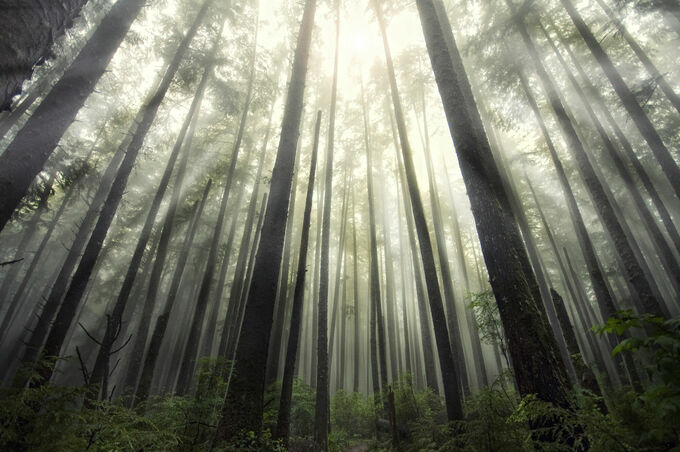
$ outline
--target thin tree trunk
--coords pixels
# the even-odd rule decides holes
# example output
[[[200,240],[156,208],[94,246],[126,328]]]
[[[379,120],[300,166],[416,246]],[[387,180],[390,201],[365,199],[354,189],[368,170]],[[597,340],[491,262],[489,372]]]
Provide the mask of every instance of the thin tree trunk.
[[[146,2],[145,0],[118,0],[101,22],[92,36],[73,62],[0,157],[0,230],[2,230],[26,193],[35,176],[40,172],[66,130],[70,126],[78,112],[102,75],[133,22]]]
[[[444,293],[449,335],[454,361],[457,366],[461,389],[464,395],[470,395],[470,385],[467,367],[462,345],[462,337],[456,309],[456,299],[453,286],[453,279],[448,258],[446,239],[443,228],[443,223],[431,154],[429,132],[424,91],[422,97],[423,118],[424,146],[432,215],[435,237]]]
[[[409,193],[420,249],[420,254],[422,259],[437,347],[444,386],[444,394],[447,410],[448,420],[458,420],[463,418],[462,403],[462,394],[459,386],[460,376],[454,362],[446,321],[433,253],[422,201],[418,187],[412,153],[408,139],[407,130],[396,81],[395,73],[386,33],[381,7],[378,2],[374,0],[374,4],[380,26],[387,65],[394,109],[400,141]]]
[[[336,107],[337,101],[338,67],[340,39],[340,0],[335,0],[335,7],[336,19],[334,68],[331,93],[331,101],[329,118],[328,141],[325,163],[325,183],[322,226],[320,273],[320,280],[318,296],[318,309],[317,340],[316,344],[318,360],[316,386],[314,433],[314,450],[323,452],[328,450],[328,439],[330,418],[329,373],[328,324],[328,309],[330,266],[330,238],[334,158]],[[341,268],[341,260],[336,263]],[[336,285],[340,282],[336,280]]]
[[[284,446],[288,446],[290,430],[290,418],[292,398],[293,381],[295,370],[300,332],[307,262],[307,256],[313,199],[314,183],[316,170],[321,120],[321,111],[318,111],[315,128],[314,139],[304,212],[301,230],[301,237],[295,287],[293,294],[293,300],[289,334],[285,359],[284,370],[276,430],[276,437],[282,441]]]
[[[247,286],[246,276],[250,247],[250,243],[253,232],[256,210],[260,203],[259,197],[259,193],[261,182],[261,176],[266,158],[266,149],[265,153],[261,154],[254,187],[245,221],[244,232],[236,263],[236,266],[233,277],[227,311],[224,321],[225,328],[221,337],[218,356],[231,359],[236,346],[240,328],[241,317],[243,310],[243,306],[241,306],[242,295]]]

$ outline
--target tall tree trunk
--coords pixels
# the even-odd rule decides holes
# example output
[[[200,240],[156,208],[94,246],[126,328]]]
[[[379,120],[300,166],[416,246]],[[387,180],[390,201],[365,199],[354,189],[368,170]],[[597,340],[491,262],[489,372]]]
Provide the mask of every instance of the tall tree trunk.
[[[285,107],[277,158],[272,174],[270,193],[265,216],[261,243],[258,249],[244,317],[235,357],[237,370],[230,380],[230,385],[215,436],[215,443],[228,440],[243,429],[259,431],[262,425],[263,403],[267,353],[277,287],[280,271],[282,253],[299,129],[303,105],[304,90],[317,0],[307,0],[305,6],[293,64],[293,68]]]
[[[294,288],[290,328],[285,357],[284,371],[276,430],[276,437],[282,441],[284,446],[288,446],[290,430],[290,418],[292,398],[293,382],[297,358],[298,342],[299,342],[307,262],[307,256],[313,199],[314,183],[316,170],[321,120],[321,111],[318,111],[316,121],[314,139],[304,212],[301,230],[301,237],[295,287]]]
[[[0,111],[9,110],[14,95],[21,93],[23,82],[31,78],[34,66],[42,64],[52,56],[51,48],[55,40],[59,39],[72,25],[87,0],[69,0],[57,2],[44,2],[37,0],[4,0],[2,5],[3,13],[0,17]]]
[[[442,161],[444,171],[446,178],[446,186],[448,191],[451,209],[452,225],[458,264],[461,267],[466,296],[471,290],[464,245],[462,239],[462,234],[452,186],[449,175],[448,166],[444,157]],[[478,326],[470,309],[466,309],[466,320],[471,339],[476,371],[481,377],[481,381],[484,386],[489,386],[489,377],[487,374]]]
[[[588,367],[584,361],[585,354],[581,352],[577,341],[575,332],[568,316],[564,301],[557,291],[551,287],[550,291],[552,296],[556,311],[564,336],[573,364],[577,371],[578,377],[578,382],[580,385],[596,394],[602,395],[592,370]]]
[[[397,328],[395,310],[396,312],[396,300],[393,263],[392,246],[389,215],[387,209],[387,200],[385,194],[386,189],[379,189],[381,201],[381,211],[383,219],[383,236],[384,240],[383,247],[385,286],[384,294],[386,313],[387,335],[387,354],[390,360],[388,368],[390,372],[392,381],[396,381],[399,377],[399,344],[398,337],[396,332]],[[379,164],[378,173],[381,181],[384,176],[381,171]]]
[[[360,368],[360,337],[359,306],[358,252],[357,245],[357,228],[355,194],[354,186],[349,187],[351,191],[352,207],[352,249],[353,271],[352,275],[353,283],[353,289],[354,341],[354,347],[353,382],[353,392],[359,392]]]
[[[515,378],[521,394],[537,394],[539,398],[561,406],[569,406],[569,383],[564,364],[560,358],[556,341],[533,296],[531,288],[537,284],[525,270],[529,267],[528,258],[515,219],[504,207],[509,205],[504,193],[497,167],[494,162],[478,111],[474,106],[474,98],[458,52],[447,17],[438,14],[433,0],[416,0],[433,69],[467,189],[492,286],[498,305],[514,364]],[[446,35],[451,45],[447,46]],[[531,333],[527,334],[529,324]]]
[[[438,393],[437,375],[436,364],[434,354],[432,336],[432,325],[430,321],[430,316],[427,307],[427,291],[423,282],[423,272],[421,260],[419,259],[416,251],[418,247],[411,204],[409,198],[405,171],[401,156],[397,147],[395,147],[396,157],[398,169],[398,184],[400,185],[401,195],[404,205],[405,217],[407,228],[413,270],[416,290],[416,301],[420,322],[420,330],[421,330],[425,379],[426,384],[434,393]]]
[[[381,31],[388,70],[388,74],[399,135],[409,193],[424,271],[441,370],[444,383],[444,393],[447,409],[448,420],[458,420],[463,418],[462,403],[462,394],[459,386],[460,376],[453,359],[440,288],[438,280],[433,251],[418,185],[402,107],[397,86],[395,73],[386,33],[385,25],[380,4],[374,0],[374,4]]]
[[[2,230],[26,193],[35,176],[40,172],[66,130],[70,125],[106,68],[142,7],[146,4],[146,0],[118,0],[101,22],[92,36],[73,62],[0,157],[0,230]]]
[[[463,352],[461,331],[456,310],[456,299],[453,286],[453,279],[448,258],[446,239],[443,228],[443,222],[431,154],[429,132],[425,96],[423,91],[422,100],[423,128],[426,165],[428,176],[428,184],[434,231],[444,293],[448,329],[454,361],[457,366],[461,389],[464,395],[470,395],[470,384],[465,357]]]
[[[230,292],[230,296],[228,302],[228,307],[224,321],[224,327],[220,342],[218,356],[223,357],[228,359],[232,359],[239,333],[241,319],[243,308],[241,304],[243,291],[247,289],[247,267],[249,255],[251,238],[254,231],[255,221],[255,214],[260,203],[259,194],[262,170],[266,159],[266,153],[261,154],[254,187],[245,221],[244,233],[238,255]]]
[[[336,109],[337,99],[338,69],[340,38],[340,0],[335,0],[336,21],[334,67],[331,94],[331,101],[329,118],[328,141],[325,162],[325,183],[322,226],[320,273],[320,280],[318,297],[317,352],[318,359],[316,387],[315,419],[314,426],[314,451],[327,451],[330,418],[329,375],[328,316],[329,283],[330,275],[330,237],[333,179]],[[341,260],[336,263],[341,268]],[[336,279],[336,285],[340,282]],[[336,298],[335,303],[339,303]]]

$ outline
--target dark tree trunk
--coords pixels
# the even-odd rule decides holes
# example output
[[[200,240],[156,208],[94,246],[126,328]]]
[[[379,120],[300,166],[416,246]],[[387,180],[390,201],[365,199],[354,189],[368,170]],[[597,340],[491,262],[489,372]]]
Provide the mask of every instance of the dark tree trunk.
[[[464,395],[470,395],[470,386],[465,357],[463,352],[461,331],[456,310],[456,299],[453,286],[453,279],[448,258],[446,239],[443,228],[443,223],[431,154],[429,132],[424,93],[422,97],[423,111],[423,127],[425,146],[424,146],[432,215],[433,224],[444,294],[448,328],[453,357],[458,369],[459,384]]]
[[[317,161],[321,120],[321,111],[318,111],[317,116],[311,162],[301,233],[301,237],[295,287],[294,288],[292,309],[289,334],[285,357],[285,361],[276,431],[276,437],[282,441],[284,446],[288,446],[290,430],[290,418],[292,398],[293,382],[297,357],[298,344],[300,335],[304,288],[307,268],[307,256],[313,199],[313,192]]]
[[[224,320],[224,327],[220,342],[218,356],[232,360],[241,325],[241,320],[244,306],[242,304],[244,291],[247,287],[247,272],[251,238],[255,228],[255,216],[257,212],[257,208],[260,204],[259,193],[261,182],[261,175],[266,157],[266,153],[261,154],[253,191],[245,221],[244,232],[236,263],[228,304],[228,308]]]
[[[406,222],[416,289],[416,300],[419,316],[422,341],[425,380],[427,387],[431,389],[434,393],[438,393],[437,375],[433,344],[431,333],[432,329],[429,313],[427,307],[427,292],[423,280],[423,273],[421,261],[418,258],[416,251],[418,246],[414,223],[411,204],[409,200],[406,178],[402,160],[399,151],[395,146],[397,164],[399,175],[398,179],[401,191],[401,196],[404,204],[405,218]]]
[[[387,373],[386,352],[385,321],[382,312],[382,301],[380,283],[379,263],[375,213],[375,198],[373,182],[373,174],[372,151],[370,143],[370,122],[368,116],[362,81],[362,103],[365,139],[368,208],[369,214],[369,241],[370,257],[369,290],[372,313],[371,320],[371,343],[372,353],[377,353],[376,360],[372,362],[374,382],[373,383],[376,406],[381,398],[380,390],[386,390],[388,379]],[[378,392],[374,390],[380,388]]]
[[[564,301],[557,291],[552,288],[550,289],[559,322],[564,333],[564,337],[569,353],[578,376],[578,382],[580,385],[596,394],[601,395],[601,392],[594,375],[592,371],[586,364],[583,357],[585,356],[581,351],[579,347],[574,329],[568,316]]]
[[[422,201],[417,183],[411,148],[408,140],[406,124],[397,86],[395,73],[386,33],[381,7],[378,2],[374,0],[375,8],[380,26],[387,64],[393,104],[400,141],[409,193],[424,271],[435,336],[444,386],[444,394],[449,420],[459,420],[463,418],[461,390],[459,386],[460,379],[453,358],[441,293],[437,276],[437,272],[434,260],[433,248],[431,243]]]
[[[146,4],[146,0],[118,0],[102,21],[95,32],[73,62],[0,157],[0,231],[4,228],[35,177],[41,170],[66,130],[70,125],[106,68],[142,7]]]
[[[298,137],[303,104],[305,82],[317,0],[307,0],[305,6],[296,48],[288,94],[285,107],[277,158],[272,174],[270,193],[265,216],[261,242],[258,249],[243,322],[236,352],[236,371],[232,376],[221,417],[215,435],[215,443],[228,440],[242,430],[260,431],[262,423],[263,403],[267,353],[273,318],[274,303],[280,271],[282,253]]]
[[[446,177],[446,184],[448,191],[451,209],[452,226],[458,263],[462,271],[463,280],[465,288],[465,294],[470,293],[470,281],[465,254],[465,250],[462,238],[462,234],[455,202],[452,186],[449,175],[446,159],[442,159],[443,166]],[[471,338],[476,370],[481,379],[482,385],[489,386],[489,378],[485,364],[478,328],[471,309],[466,309],[466,319]]]
[[[640,133],[644,138],[658,161],[664,173],[670,182],[676,196],[680,199],[680,169],[650,120],[630,89],[626,84],[609,57],[602,47],[573,4],[570,0],[560,0],[573,22],[576,28],[602,69],[606,75]],[[647,306],[645,300],[642,301],[647,309],[652,309],[654,306]],[[649,310],[651,314],[659,311]]]
[[[354,187],[352,185],[351,189],[352,205],[352,249],[353,271],[352,277],[353,279],[353,293],[354,339],[353,392],[359,392],[360,371],[360,337],[359,306],[359,291],[358,268],[357,231]]]
[[[87,0],[68,0],[56,2],[46,2],[38,0],[3,0],[0,6],[3,12],[0,18],[0,111],[9,110],[14,96],[21,93],[23,82],[31,78],[34,66],[42,64],[52,56],[51,48],[55,40],[61,37],[72,25]]]
[[[514,364],[515,378],[521,394],[537,394],[539,398],[561,406],[569,406],[569,381],[552,332],[543,317],[530,289],[537,284],[525,270],[531,267],[514,217],[503,207],[509,205],[504,193],[499,174],[483,129],[478,110],[474,107],[474,98],[452,35],[451,27],[446,17],[438,16],[433,0],[416,0],[433,69],[467,189],[492,286],[498,305]],[[447,46],[446,34],[452,46]]]
[[[318,296],[318,306],[317,341],[316,345],[318,360],[317,365],[316,394],[314,432],[314,451],[328,451],[328,439],[330,418],[329,377],[328,320],[328,309],[330,266],[330,238],[334,158],[336,107],[337,101],[338,67],[340,40],[340,0],[335,0],[336,19],[335,42],[334,68],[331,92],[331,101],[329,117],[328,142],[325,161],[325,173],[324,180],[325,184],[323,209],[320,271],[320,280]],[[342,266],[339,260],[336,265]],[[336,284],[340,283],[336,279]],[[339,303],[336,298],[335,303]]]

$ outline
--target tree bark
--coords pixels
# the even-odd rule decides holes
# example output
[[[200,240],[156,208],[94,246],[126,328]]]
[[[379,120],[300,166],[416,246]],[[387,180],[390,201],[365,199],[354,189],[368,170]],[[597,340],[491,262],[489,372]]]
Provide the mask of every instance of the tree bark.
[[[444,386],[444,394],[447,410],[448,420],[459,420],[463,418],[461,390],[459,386],[460,376],[454,362],[449,337],[444,310],[431,243],[422,201],[418,187],[412,153],[408,139],[403,111],[397,86],[395,73],[388,43],[382,11],[378,1],[373,0],[382,34],[394,109],[398,129],[410,200],[420,247],[420,253],[423,265],[435,336]]]
[[[280,272],[281,259],[298,136],[303,105],[304,89],[317,0],[307,0],[305,6],[293,64],[293,68],[285,107],[277,158],[272,174],[270,193],[265,216],[261,242],[258,249],[243,322],[236,352],[236,372],[232,376],[221,417],[215,435],[215,443],[228,440],[242,430],[260,431],[262,423],[264,389],[267,353],[272,323],[275,296]]]
[[[294,288],[290,328],[285,357],[284,370],[276,430],[276,438],[282,441],[284,446],[288,446],[290,430],[290,417],[292,398],[293,381],[297,357],[298,344],[300,336],[302,310],[304,295],[304,288],[307,268],[307,256],[313,199],[314,183],[316,170],[321,120],[321,111],[318,111],[315,128],[314,139],[304,212],[301,230],[301,237],[295,287]]]
[[[31,78],[34,66],[42,64],[52,56],[51,48],[55,40],[59,39],[73,24],[73,20],[77,17],[88,0],[67,0],[56,2],[46,2],[38,0],[3,0],[1,7],[4,13],[0,16],[0,111],[10,110],[13,96],[22,93],[22,83]]]
[[[515,378],[521,394],[537,394],[540,399],[565,407],[569,406],[569,381],[552,332],[542,316],[530,289],[537,284],[525,270],[531,267],[514,217],[503,207],[509,205],[502,188],[501,179],[483,129],[478,110],[474,107],[474,98],[465,72],[460,70],[463,66],[453,38],[451,28],[446,17],[438,17],[433,0],[416,0],[430,58],[468,193],[492,287],[498,304],[514,365]],[[452,44],[449,49],[444,33]],[[531,333],[527,334],[529,324]],[[454,55],[457,63],[453,63]]]

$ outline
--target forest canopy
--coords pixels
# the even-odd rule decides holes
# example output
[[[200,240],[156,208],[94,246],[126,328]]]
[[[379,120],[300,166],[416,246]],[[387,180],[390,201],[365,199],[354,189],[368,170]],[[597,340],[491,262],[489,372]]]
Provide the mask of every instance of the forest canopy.
[[[676,0],[368,0],[360,2],[337,0],[0,0],[0,449],[12,451],[388,450],[535,451],[680,451],[680,72],[680,6]]]

